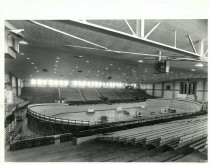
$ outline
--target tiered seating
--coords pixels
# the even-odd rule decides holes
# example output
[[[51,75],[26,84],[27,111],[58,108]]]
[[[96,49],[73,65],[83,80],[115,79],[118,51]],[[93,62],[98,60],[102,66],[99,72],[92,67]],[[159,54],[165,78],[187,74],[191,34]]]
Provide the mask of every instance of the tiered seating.
[[[145,101],[146,99],[150,99],[155,98],[155,97],[148,95],[145,90],[137,89],[127,89],[126,91],[130,93],[133,97],[139,100],[141,100]]]
[[[184,122],[172,123],[161,125],[157,125],[137,128],[126,130],[114,132],[114,133],[102,136],[98,138],[99,140],[108,141],[113,141],[125,143],[138,144],[144,145],[147,144],[151,144],[156,147],[168,145],[170,147],[174,149],[178,149],[179,148],[190,144],[207,136],[207,117],[203,117],[198,119],[184,120]]]
[[[126,100],[130,101],[134,100],[134,97],[129,93],[125,90],[123,89],[114,89],[113,91],[123,100],[128,101]]]
[[[98,91],[102,96],[107,98],[111,101],[118,101],[122,99],[112,91],[112,89],[99,88],[98,90],[97,88]]]
[[[189,147],[195,150],[197,150],[202,153],[203,152],[205,152],[206,151],[208,147],[207,146],[207,139],[205,136],[204,138],[190,145]]]
[[[59,98],[58,93],[58,89],[56,88],[40,88],[30,87],[26,87],[22,89],[21,98],[24,98],[30,101],[30,103],[51,103],[55,102],[55,100]]]
[[[100,93],[98,93],[98,91],[94,88],[81,88],[80,90],[82,93],[86,101],[101,101],[100,97],[101,97]]]
[[[11,114],[13,114],[11,113],[17,109],[15,108],[19,108],[24,106],[29,103],[29,102],[15,96],[13,96],[13,103],[11,104],[5,104],[5,113],[6,113],[5,117],[6,117]]]
[[[149,99],[147,100],[146,101],[147,105],[150,107],[167,107],[168,109],[170,102],[170,100],[168,99]]]
[[[60,88],[61,97],[64,98],[69,102],[83,102],[85,101],[82,95],[79,90],[80,89],[74,88]]]

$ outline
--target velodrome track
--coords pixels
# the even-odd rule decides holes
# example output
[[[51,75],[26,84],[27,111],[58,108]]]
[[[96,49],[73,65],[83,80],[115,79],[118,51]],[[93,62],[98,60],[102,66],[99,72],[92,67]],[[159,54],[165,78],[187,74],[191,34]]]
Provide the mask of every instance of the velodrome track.
[[[41,115],[57,118],[75,121],[75,120],[82,121],[89,121],[89,125],[94,125],[98,120],[99,122],[102,116],[107,116],[108,118],[108,122],[127,121],[134,119],[136,115],[140,112],[142,116],[142,118],[145,118],[153,116],[163,116],[167,114],[161,114],[160,112],[162,108],[167,108],[171,105],[176,109],[176,113],[180,113],[191,112],[199,111],[199,109],[201,105],[195,102],[190,101],[176,100],[170,101],[172,100],[162,99],[153,99],[151,100],[146,101],[148,102],[125,103],[111,104],[113,105],[102,104],[84,105],[70,106],[66,104],[58,104],[54,103],[48,104],[36,104],[29,106],[30,111],[34,112]],[[88,109],[94,109],[95,113],[88,113]],[[119,108],[120,106],[123,110],[121,111],[117,111],[118,106]],[[125,115],[124,110],[130,113]],[[153,115],[151,115],[151,112],[153,112]],[[157,104],[159,103],[160,105]]]

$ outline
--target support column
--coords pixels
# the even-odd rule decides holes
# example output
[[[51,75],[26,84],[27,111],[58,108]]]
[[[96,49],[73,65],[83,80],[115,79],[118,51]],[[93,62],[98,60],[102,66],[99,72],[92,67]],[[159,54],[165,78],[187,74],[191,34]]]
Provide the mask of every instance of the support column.
[[[162,87],[161,92],[162,90],[161,96],[163,99],[164,93],[164,82],[162,82]]]
[[[204,101],[205,95],[205,88],[206,82],[204,78],[203,81],[203,88],[202,97],[202,101]]]
[[[153,82],[152,91],[152,96],[154,96],[154,89],[155,91],[154,87],[155,89],[155,84]]]
[[[194,93],[195,101],[197,101],[197,81],[195,84],[195,89]]]
[[[174,100],[175,96],[175,81],[173,81],[173,90],[172,97]]]
[[[61,98],[60,88],[58,88],[59,99],[60,98]]]
[[[16,95],[18,98],[18,79],[19,78],[15,77],[16,89]]]

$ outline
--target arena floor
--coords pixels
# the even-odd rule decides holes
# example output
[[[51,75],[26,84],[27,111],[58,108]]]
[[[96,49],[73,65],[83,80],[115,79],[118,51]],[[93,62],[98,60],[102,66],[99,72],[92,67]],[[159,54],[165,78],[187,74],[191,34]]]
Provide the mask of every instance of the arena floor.
[[[85,105],[70,106],[66,104],[42,104],[34,105],[29,108],[32,111],[42,115],[48,116],[65,119],[82,121],[87,121],[91,122],[88,124],[92,125],[100,121],[102,116],[107,116],[108,118],[108,122],[127,121],[134,119],[139,113],[139,111],[143,118],[152,117],[151,112],[153,112],[153,116],[156,115],[156,116],[165,115],[160,113],[162,107],[145,107],[146,103],[144,102],[138,103],[126,103],[128,104],[122,103],[109,105],[105,104]],[[96,111],[93,113],[88,113],[88,109],[93,109]],[[119,111],[116,110],[120,107],[123,109]],[[179,113],[179,110],[176,112]]]

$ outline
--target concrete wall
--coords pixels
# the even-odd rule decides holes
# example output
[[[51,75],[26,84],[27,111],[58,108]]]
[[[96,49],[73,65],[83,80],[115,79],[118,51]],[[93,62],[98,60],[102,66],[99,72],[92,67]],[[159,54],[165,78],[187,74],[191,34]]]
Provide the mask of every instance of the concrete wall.
[[[173,89],[174,91],[173,87],[173,83],[164,83],[163,88],[163,98],[173,99],[171,98],[173,98]],[[170,86],[170,90],[166,90],[167,85],[168,86]]]
[[[157,97],[162,97],[162,84],[154,84],[154,96]]]
[[[153,84],[146,84],[146,93],[150,95],[153,95]]]
[[[152,84],[144,84],[142,85],[142,89],[145,89],[147,94],[149,94],[153,96],[166,98],[170,99],[177,98],[182,96],[182,94],[180,94],[180,82],[183,82],[187,80],[178,80],[180,81],[171,82],[167,82]],[[196,82],[197,84],[196,90],[196,94],[194,95],[189,95],[187,96],[191,99],[194,99],[198,101],[203,101],[207,102],[208,100],[208,81],[205,79],[201,79],[197,80],[192,80],[192,82]],[[168,86],[170,86],[170,89],[168,90],[165,88]],[[185,93],[184,95],[183,93],[183,97],[186,97]]]
[[[7,74],[5,74],[5,81],[4,79],[5,83],[5,100],[9,99],[10,101],[11,99],[7,97],[12,97],[10,96],[11,94],[12,91],[12,96],[17,96],[18,98],[21,94],[21,89],[23,86],[23,80],[22,80],[19,78],[13,75]]]

